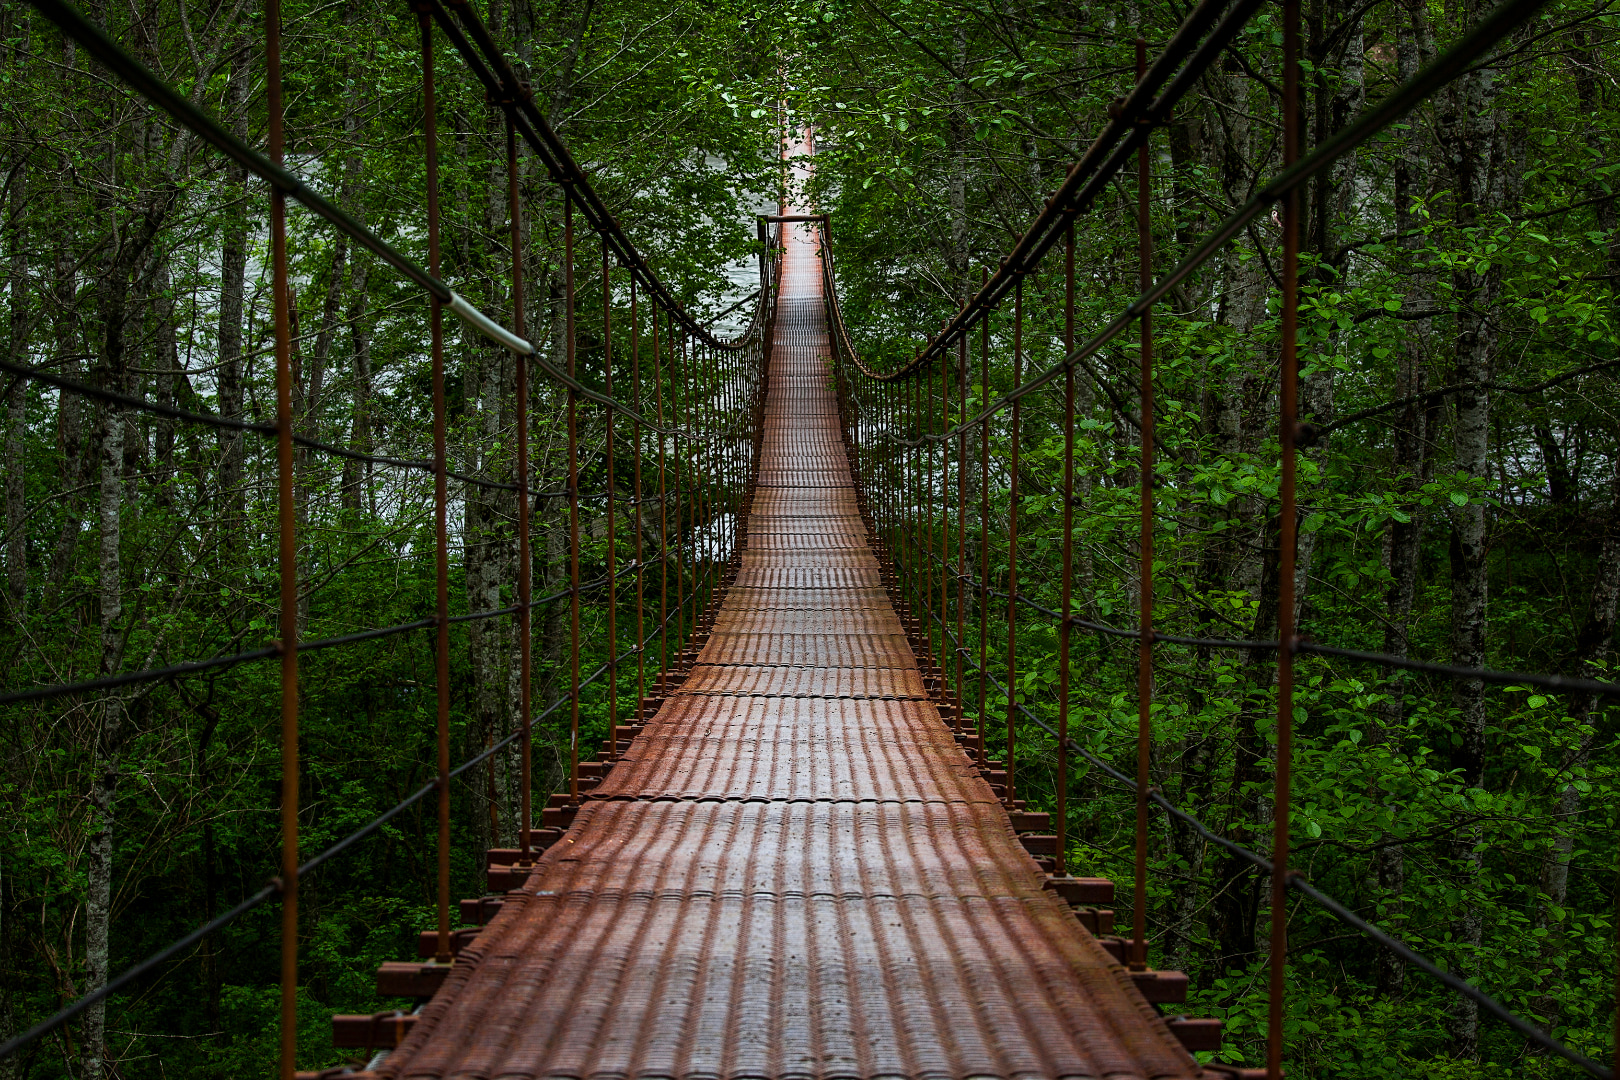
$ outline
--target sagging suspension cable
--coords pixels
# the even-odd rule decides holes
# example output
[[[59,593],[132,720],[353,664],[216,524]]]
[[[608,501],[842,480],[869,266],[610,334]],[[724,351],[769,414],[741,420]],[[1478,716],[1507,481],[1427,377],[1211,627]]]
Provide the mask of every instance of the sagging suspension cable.
[[[650,421],[631,407],[587,385],[556,366],[533,343],[509,331],[425,269],[303,183],[295,175],[261,155],[164,82],[104,32],[62,0],[29,0],[38,11],[142,96],[234,161],[323,219],[382,260],[446,307],[474,332],[520,356],[528,357],[551,378],[576,394],[612,410],[653,433],[699,441],[721,437],[698,429],[668,428]],[[723,342],[693,330],[698,324],[677,305],[665,308],[692,335],[719,349],[742,349],[744,344]],[[588,196],[598,206],[600,201],[576,165],[565,186],[579,196]],[[631,267],[655,282],[639,254]]]
[[[1292,652],[1335,657],[1460,680],[1476,680],[1495,685],[1532,686],[1558,693],[1579,693],[1600,696],[1620,696],[1620,684],[1553,674],[1504,671],[1444,664],[1321,644],[1299,637],[1293,643]],[[1153,642],[1196,647],[1272,652],[1280,647],[1276,640],[1221,639],[1183,636],[1152,631],[1150,637]],[[1015,601],[1058,622],[1118,638],[1140,640],[1141,632],[1092,621],[1071,614],[1067,617],[1020,592]],[[975,588],[1004,599],[1008,594],[968,574],[959,574],[945,566],[946,573]],[[924,555],[938,563],[939,556],[925,550]]]
[[[169,666],[122,673],[86,681],[54,684],[0,694],[0,706],[27,701],[43,700],[149,682],[178,678],[216,669],[278,657],[283,651],[278,645]],[[323,639],[296,642],[299,654],[385,638],[438,625],[435,617]],[[468,613],[449,617],[448,623],[463,623],[518,613],[522,607],[515,605],[505,608]],[[531,607],[541,607],[573,595],[571,588],[531,602]],[[596,591],[608,585],[610,579],[605,575],[579,587],[582,594]],[[618,577],[631,572],[637,568],[632,565],[619,570]]]
[[[0,1061],[5,1059],[75,1019],[86,1010],[130,985],[136,980],[281,894],[279,878],[273,880],[226,912],[120,973],[96,990],[82,996],[38,1024],[0,1044]],[[429,781],[384,812],[300,865],[298,875],[300,879],[380,830],[386,824],[439,789],[438,780]],[[526,725],[518,724],[517,729],[452,770],[447,779],[455,780],[518,740],[527,728],[541,723],[568,702],[568,697],[561,697]],[[696,589],[632,649],[619,654],[615,661],[643,652],[649,642],[660,635],[685,605],[702,594]],[[606,662],[580,684],[582,689],[594,684],[609,671],[611,664]],[[705,579],[716,574],[720,564],[713,564],[705,574]],[[407,628],[437,625],[433,619]],[[509,613],[503,612],[478,613],[473,617]],[[390,632],[403,632],[398,628],[390,628]]]
[[[1400,941],[1354,913],[1330,895],[1310,884],[1301,871],[1289,872],[1288,887],[1297,890],[1344,923],[1442,983],[1447,988],[1471,1000],[1526,1039],[1576,1065],[1598,1080],[1615,1080],[1612,1071],[1554,1039],[1507,1008],[1485,991],[1442,969]],[[1273,863],[1261,855],[1217,833],[1199,819],[1174,805],[1160,791],[1149,787],[1147,801],[1193,829],[1198,835],[1267,874],[1273,873]],[[1016,707],[1017,713],[1056,739],[1059,733],[1022,702],[1017,702],[1001,680],[978,664],[936,612],[923,605],[965,664],[988,680],[1005,699]],[[1066,750],[1076,753],[1134,796],[1138,790],[1137,781],[1070,738]],[[982,729],[984,716],[976,720]],[[1133,632],[1121,631],[1122,636],[1131,636]]]
[[[137,396],[90,385],[40,368],[0,358],[0,369],[53,387],[59,390],[165,418],[227,430],[247,431],[273,438],[278,436],[276,424],[243,420],[166,405]],[[327,443],[294,433],[292,439],[294,445],[358,462],[433,472],[436,468],[432,460],[403,458],[371,454]],[[489,480],[447,470],[446,477],[486,489],[516,491],[518,485]],[[537,491],[530,489],[527,494],[534,499],[553,499],[566,497],[567,491]]]

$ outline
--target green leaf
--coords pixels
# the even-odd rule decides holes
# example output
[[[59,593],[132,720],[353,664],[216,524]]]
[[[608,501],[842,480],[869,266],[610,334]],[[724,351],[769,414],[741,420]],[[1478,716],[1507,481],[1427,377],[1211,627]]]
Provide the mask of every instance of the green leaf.
[[[1468,505],[1469,499],[1468,494],[1461,492],[1452,492],[1449,496],[1450,500],[1459,507]]]

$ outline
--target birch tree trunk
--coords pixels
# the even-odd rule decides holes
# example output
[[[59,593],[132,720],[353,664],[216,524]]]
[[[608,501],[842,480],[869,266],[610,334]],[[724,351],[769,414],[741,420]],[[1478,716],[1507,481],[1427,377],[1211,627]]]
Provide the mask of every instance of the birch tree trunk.
[[[92,827],[88,849],[86,912],[86,993],[100,988],[109,978],[111,906],[116,803],[119,781],[123,702],[116,693],[99,703],[99,723],[94,749],[90,796]],[[122,654],[121,537],[121,499],[127,425],[124,409],[108,404],[102,408],[99,444],[98,574],[101,674],[117,672]],[[107,269],[99,290],[100,316],[104,332],[103,381],[109,388],[124,392],[124,335],[127,301],[126,254],[121,252]],[[106,1059],[105,1002],[88,1008],[81,1032],[83,1080],[102,1080],[110,1074]],[[127,251],[133,240],[127,234],[118,238]]]
[[[222,241],[218,332],[218,393],[220,414],[227,418],[241,418],[243,407],[241,367],[248,233],[246,170],[231,162],[226,167],[226,189],[229,208]],[[220,427],[217,437],[221,453],[219,469],[219,508],[224,536],[240,536],[245,522],[243,432]],[[233,63],[225,93],[224,110],[237,137],[246,140],[248,82],[251,76],[251,54],[243,54]],[[228,561],[237,557],[229,553],[241,550],[238,544],[221,545]]]

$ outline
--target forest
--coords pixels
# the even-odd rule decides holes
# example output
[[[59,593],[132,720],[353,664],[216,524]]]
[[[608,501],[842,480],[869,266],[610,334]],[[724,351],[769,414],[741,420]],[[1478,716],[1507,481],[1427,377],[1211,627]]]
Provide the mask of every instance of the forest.
[[[1308,641],[1441,663],[1609,679],[1620,594],[1620,206],[1616,206],[1620,13],[1610,0],[1556,0],[1402,120],[1313,179],[1302,194],[1297,627]],[[483,0],[475,6],[612,212],[681,305],[730,334],[745,324],[762,206],[790,198],[831,216],[840,306],[854,345],[878,369],[905,364],[1017,240],[1136,80],[1139,37],[1151,57],[1188,13],[1183,4],[1070,0]],[[1582,1054],[1613,1060],[1620,881],[1614,700],[1302,655],[1295,677],[1293,863],[1322,889]],[[276,412],[268,188],[117,80],[23,0],[0,3],[0,283],[9,363],[162,406],[262,425]],[[0,788],[14,824],[0,836],[0,1043],[259,890],[280,866],[280,695],[275,664],[241,663],[103,692],[1,703]],[[264,648],[278,633],[275,441],[121,405],[5,371],[2,694]],[[419,289],[298,207],[288,218],[296,430],[355,456],[298,451],[299,639],[332,638],[433,615],[433,475],[384,463],[431,456],[429,309]],[[1257,641],[1277,638],[1279,219],[1260,217],[1157,307],[1154,604],[1164,633]],[[288,0],[281,9],[287,167],[352,218],[425,265],[423,101],[415,10],[366,0]],[[1579,1073],[1297,897],[1289,911],[1288,1075],[1334,1077],[1573,1077]],[[0,1079],[266,1076],[276,1068],[279,917],[265,904],[0,1066]],[[314,855],[434,777],[434,638],[422,630],[300,659],[301,851]],[[637,550],[663,570],[582,598],[580,663],[588,673],[635,645],[637,601],[667,609],[701,582],[691,544],[724,557],[725,507],[660,439],[623,430],[613,457],[603,409],[579,409],[584,581]],[[299,1068],[360,1064],[331,1041],[332,1014],[377,1011],[377,965],[412,956],[434,917],[434,810],[421,801],[299,885]],[[1147,195],[1154,266],[1168,270],[1283,166],[1279,10],[1266,3],[1154,135]],[[1263,852],[1270,840],[1276,666],[1263,650],[1163,646],[1156,653],[1152,784],[1221,835]],[[1147,919],[1154,965],[1191,976],[1187,1013],[1225,1020],[1224,1062],[1258,1064],[1265,1042],[1268,880],[1174,818],[1152,818]],[[515,357],[446,323],[451,491],[451,610],[459,616],[510,609],[518,590]],[[1123,337],[1078,370],[1072,615],[1130,628],[1138,606],[1139,357]],[[1485,0],[1304,0],[1303,149],[1319,146],[1487,16]],[[83,14],[249,146],[267,141],[264,0],[89,1]],[[992,421],[990,472],[940,496],[992,542],[969,573],[1006,589],[1009,513],[1019,516],[1017,592],[1050,609],[1062,604],[1063,396],[1049,387]],[[505,137],[499,109],[446,49],[437,94],[444,281],[491,312],[509,311]],[[470,618],[451,630],[451,755],[461,762],[514,733],[521,721],[516,621]],[[1073,241],[1080,335],[1106,324],[1140,292],[1136,178],[1123,172],[1076,222]],[[1092,754],[1135,772],[1136,650],[1103,633],[1072,638],[1069,731]],[[534,155],[518,148],[527,336],[555,358],[563,351],[565,206]],[[483,893],[483,850],[515,844],[521,773],[504,750],[453,786],[454,895]],[[628,385],[631,335],[650,335],[597,239],[581,231],[576,309],[614,317],[581,320],[580,361],[593,385]],[[1134,798],[1071,754],[1066,859],[1076,872],[1130,881]],[[536,370],[528,378],[530,485],[551,492],[567,484],[567,394]],[[582,695],[580,744],[596,744],[634,705],[686,623]],[[1032,717],[1057,715],[1059,637],[1049,621],[1022,614],[1014,696]],[[1062,251],[1025,282],[1024,373],[1063,358]],[[539,497],[528,508],[535,596],[558,594],[571,575],[566,501]],[[566,604],[534,613],[534,713],[566,698],[571,664]],[[992,401],[1015,383],[1011,322],[999,312],[962,390],[968,408]],[[1007,603],[963,591],[964,651],[1005,672]],[[1056,746],[1038,724],[1019,724],[1017,770],[1030,810],[1052,809]],[[638,402],[704,416],[668,336],[635,389]],[[568,788],[566,708],[535,726],[533,801]],[[968,676],[959,689],[989,737],[1004,739],[1005,693]],[[687,481],[652,494],[631,471],[629,441]],[[814,169],[781,169],[779,140],[812,133]],[[634,516],[600,492],[638,492]]]

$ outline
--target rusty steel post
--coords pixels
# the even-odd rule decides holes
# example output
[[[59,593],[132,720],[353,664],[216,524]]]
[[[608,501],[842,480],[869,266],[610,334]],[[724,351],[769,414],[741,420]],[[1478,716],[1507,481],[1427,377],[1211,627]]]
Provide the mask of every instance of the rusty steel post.
[[[964,731],[964,715],[967,697],[965,682],[966,668],[965,611],[967,598],[966,585],[966,512],[967,486],[966,431],[965,426],[957,435],[957,496],[958,506],[957,539],[957,603],[956,690],[957,696],[956,731]],[[965,424],[967,416],[966,392],[967,346],[968,334],[964,331],[958,342],[956,381],[958,396],[958,424]]]
[[[676,436],[674,447],[674,485],[678,500],[675,527],[676,536],[675,555],[676,592],[674,622],[677,647],[676,667],[679,671],[683,664],[686,639],[685,624],[686,578],[684,528],[687,519],[689,498],[683,484],[683,466],[685,455],[691,453],[690,438],[685,439],[686,449],[682,453],[682,436]],[[682,423],[683,404],[689,414],[685,383],[689,366],[686,360],[687,337],[683,332],[677,340],[671,314],[671,422],[680,432],[686,430]]]
[[[635,554],[636,570],[635,579],[636,601],[637,707],[635,720],[639,722],[641,706],[646,697],[644,599],[643,508],[642,446],[644,437],[642,425],[638,422],[633,425],[634,437],[634,470],[633,474]],[[632,406],[637,415],[641,415],[641,382],[640,377],[638,297],[636,279],[632,274],[630,285],[630,315]]]
[[[906,554],[907,579],[912,587],[906,594],[906,616],[921,625],[921,616],[917,608],[919,600],[916,587],[918,569],[920,512],[918,506],[920,485],[917,476],[916,447],[903,447],[904,503],[905,526],[901,536]],[[902,383],[905,414],[905,429],[907,438],[914,438],[919,426],[919,413],[916,381],[908,379]]]
[[[979,609],[980,622],[979,645],[978,729],[976,740],[980,768],[988,768],[986,737],[987,720],[988,626],[990,563],[989,550],[989,458],[990,417],[986,417],[980,424],[981,433],[980,458],[981,472],[980,495],[980,572]],[[990,314],[987,309],[981,323],[981,409],[990,399],[989,372]],[[983,280],[988,281],[988,268],[983,269]]]
[[[1054,874],[1067,875],[1066,834],[1070,664],[1073,546],[1075,389],[1074,365],[1068,364],[1065,370],[1065,405],[1062,527],[1063,531],[1059,637],[1058,730],[1056,745],[1056,774],[1054,813],[1056,844]],[[1074,238],[1072,224],[1065,235],[1064,294],[1064,354],[1067,358],[1074,350]]]
[[[890,453],[892,484],[891,513],[893,541],[890,554],[896,576],[899,613],[903,619],[910,620],[909,601],[902,586],[908,572],[906,540],[909,517],[910,488],[911,480],[908,452],[902,441],[908,436],[909,413],[908,409],[909,387],[900,381],[888,384],[891,401],[891,413],[894,417],[894,432]]]
[[[896,580],[897,589],[902,570],[903,554],[900,528],[903,491],[903,474],[900,468],[904,450],[895,441],[901,436],[903,424],[900,402],[900,386],[895,383],[882,383],[879,390],[885,400],[883,413],[887,420],[889,439],[882,461],[884,480],[884,517],[890,566]],[[904,618],[904,605],[901,599],[898,614]]]
[[[299,802],[300,786],[297,641],[298,623],[297,525],[293,445],[290,296],[288,289],[285,193],[273,185],[270,194],[277,436],[279,617],[281,673],[281,920],[279,1070],[280,1080],[293,1080],[296,1069],[298,957]],[[266,0],[268,155],[278,167],[284,160],[283,98],[281,66],[281,0]]]
[[[933,510],[932,449],[926,441],[920,441],[916,453],[919,488],[919,544],[925,547],[925,556],[918,559],[922,576],[918,598],[922,601],[925,650],[927,654],[923,659],[926,668],[931,668],[933,663],[934,615],[934,571],[938,554],[936,547]],[[919,370],[916,380],[919,405],[919,438],[933,433],[934,405],[931,379],[927,370]]]
[[[570,701],[569,794],[570,804],[577,805],[579,800],[580,644],[580,535],[578,477],[578,394],[570,387],[567,396],[567,410],[569,530],[570,588]],[[568,375],[577,379],[576,354],[573,195],[571,187],[564,192],[564,269],[565,355]]]
[[[668,436],[660,432],[657,436],[658,453],[659,552],[660,556],[659,637],[660,658],[659,693],[661,697],[668,693],[668,585],[669,557],[666,472],[666,447]],[[665,424],[662,365],[661,359],[657,303],[655,299],[651,315],[653,376],[658,425],[661,429]]]
[[[717,551],[717,534],[714,527],[718,519],[718,493],[713,490],[713,482],[722,474],[719,458],[719,404],[714,400],[715,384],[715,350],[700,342],[697,347],[694,379],[700,390],[696,393],[698,421],[705,437],[699,457],[703,512],[700,539],[704,585],[700,598],[694,601],[694,630],[700,632],[707,619],[706,612],[717,586],[713,576]]]
[[[691,467],[689,471],[693,511],[690,523],[689,545],[691,568],[689,619],[685,640],[690,641],[697,632],[704,601],[706,575],[704,571],[708,505],[707,482],[709,476],[707,420],[700,395],[704,350],[703,344],[694,335],[687,338],[687,421],[696,435],[691,450]]]
[[[932,401],[927,395],[928,375],[919,371],[912,383],[912,423],[920,443],[912,447],[912,472],[917,480],[912,528],[912,542],[914,590],[917,595],[917,621],[922,629],[922,656],[918,657],[925,670],[933,659],[933,582],[932,564],[927,560],[933,553],[933,531],[928,510],[928,498],[933,491],[933,484],[928,483],[928,443],[920,441],[933,421]]]
[[[520,743],[520,864],[532,864],[532,558],[531,554],[528,453],[528,357],[519,356],[515,358],[516,506],[518,549],[518,601]],[[521,205],[515,126],[511,112],[506,112],[507,179],[510,228],[513,333],[527,339],[524,292]]]
[[[436,572],[437,806],[438,834],[436,963],[451,963],[449,901],[450,882],[449,687],[449,569],[448,560],[446,415],[442,312],[442,303],[435,297],[430,305],[435,493],[435,556]],[[429,259],[429,271],[436,279],[441,275],[436,108],[432,27],[428,9],[419,9],[424,97],[424,115]]]
[[[606,529],[607,537],[606,568],[608,661],[607,683],[608,697],[608,761],[617,760],[618,686],[618,641],[616,631],[616,608],[617,604],[615,514],[615,409],[604,407],[605,418],[606,498]],[[603,359],[604,393],[611,398],[613,392],[612,368],[613,364],[609,248],[605,236],[602,240],[601,262],[603,297]]]
[[[890,466],[892,494],[890,501],[891,532],[893,537],[890,555],[896,577],[900,614],[903,619],[909,619],[909,602],[900,584],[907,570],[906,528],[910,495],[910,473],[906,448],[897,441],[891,445]],[[889,394],[891,401],[891,414],[895,417],[894,438],[898,440],[905,437],[908,420],[906,408],[908,393],[904,383],[889,383]]]
[[[907,600],[908,615],[921,623],[922,615],[913,606],[920,598],[916,582],[919,576],[920,538],[920,503],[921,483],[917,449],[906,448],[903,468],[906,481],[906,499],[905,503],[907,522],[904,534],[907,553],[907,574],[914,587]],[[918,380],[906,380],[905,384],[906,431],[920,432],[920,408],[918,400]]]
[[[1267,1080],[1280,1080],[1282,1075],[1283,1023],[1287,955],[1287,893],[1289,874],[1293,716],[1293,659],[1295,646],[1296,448],[1298,379],[1297,356],[1299,226],[1299,189],[1294,188],[1282,200],[1282,234],[1283,246],[1279,418],[1280,455],[1277,733],[1272,860],[1267,1059]],[[1300,142],[1299,82],[1299,0],[1283,0],[1284,83],[1282,105],[1284,124],[1283,149],[1284,169],[1298,161]]]
[[[1150,786],[1151,708],[1153,692],[1153,595],[1154,421],[1152,311],[1144,310],[1140,322],[1139,376],[1141,400],[1139,628],[1137,768],[1133,903],[1133,932],[1130,966],[1134,971],[1146,969],[1146,935],[1147,809]],[[1146,139],[1138,149],[1137,200],[1140,287],[1145,293],[1152,285],[1152,244],[1150,214],[1150,159]],[[1140,37],[1136,41],[1137,69],[1139,81],[1146,71],[1146,42]]]
[[[938,661],[942,700],[946,695],[947,678],[949,673],[949,638],[947,632],[950,612],[949,597],[950,575],[949,571],[950,525],[949,502],[950,480],[950,443],[943,438],[940,443],[941,461],[939,556],[939,651]],[[949,387],[950,364],[942,357],[940,363],[940,432],[947,432],[950,426]]]
[[[1008,521],[1009,532],[1008,545],[1007,663],[1006,768],[1005,802],[1010,809],[1016,805],[1016,778],[1015,773],[1017,689],[1017,607],[1018,585],[1017,570],[1020,480],[1021,398],[1015,398],[1012,403],[1010,422],[1011,431]],[[1019,277],[1014,285],[1013,390],[1021,386],[1023,303],[1023,278]]]
[[[698,541],[703,586],[698,596],[694,598],[694,633],[701,633],[707,621],[706,613],[716,587],[714,576],[716,547],[715,525],[718,517],[718,495],[713,486],[720,473],[718,431],[718,404],[714,399],[714,357],[712,348],[700,342],[695,344],[694,367],[694,400],[696,404],[696,419],[704,438],[698,457],[702,512],[700,518],[702,526]]]

